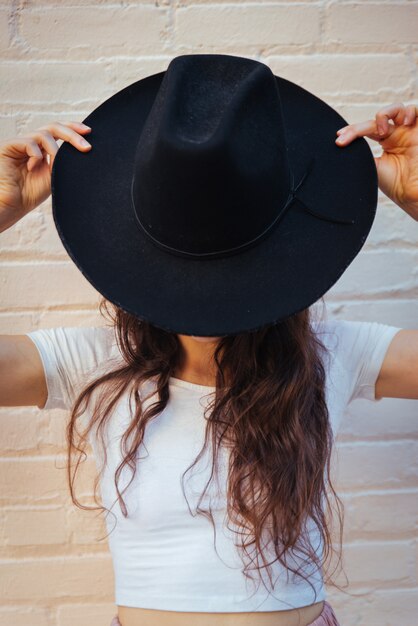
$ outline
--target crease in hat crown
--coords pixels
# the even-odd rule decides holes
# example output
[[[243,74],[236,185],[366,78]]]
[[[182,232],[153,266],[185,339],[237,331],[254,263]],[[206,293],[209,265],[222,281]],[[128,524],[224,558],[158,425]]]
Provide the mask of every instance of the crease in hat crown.
[[[275,222],[280,209],[286,207],[292,195],[292,178],[287,153],[287,145],[279,91],[275,77],[268,66],[255,60],[227,55],[201,55],[176,56],[168,66],[138,141],[134,159],[131,189],[132,204],[138,226],[160,248],[181,256],[217,258],[244,250],[261,240]]]

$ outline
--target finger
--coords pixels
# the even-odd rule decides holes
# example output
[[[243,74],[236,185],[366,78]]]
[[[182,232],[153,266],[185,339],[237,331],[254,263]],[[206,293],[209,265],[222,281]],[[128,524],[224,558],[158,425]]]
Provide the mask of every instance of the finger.
[[[49,130],[53,127],[59,125],[59,126],[71,128],[78,132],[82,132],[91,131],[91,127],[87,125],[82,122],[74,121],[65,121],[61,122],[53,122],[43,126],[40,128]]]
[[[31,135],[29,136],[19,136],[9,141],[2,144],[1,149],[2,154],[8,157],[16,160],[20,163],[25,163],[29,170],[33,169],[34,165],[44,158],[44,154],[38,140]]]
[[[30,171],[40,160],[45,159],[45,155],[38,145],[38,142],[49,153],[52,163],[59,146],[53,141],[53,137],[69,141],[79,149],[84,150],[91,150],[91,144],[84,145],[82,142],[83,138],[80,133],[87,133],[91,132],[91,128],[84,124],[79,122],[56,122],[40,128],[29,135],[15,137],[11,140],[0,142],[0,148],[3,154],[12,159],[23,160]],[[43,134],[45,131],[50,134],[45,139]],[[50,144],[50,149],[48,150],[48,144]]]
[[[351,124],[338,130],[337,132],[338,136],[335,142],[339,145],[350,143],[356,138],[365,136],[376,141],[383,139],[378,133],[375,119],[365,121],[355,124]]]
[[[34,155],[27,161],[27,167],[28,171],[32,171],[37,165],[43,161],[48,162],[48,155],[50,159],[49,167],[59,147],[50,134],[45,131],[34,131],[29,138],[31,144],[35,143],[38,149]]]
[[[47,162],[47,160],[46,155],[47,155],[46,151],[42,148],[41,150],[41,154],[39,157],[38,155],[30,157],[26,164],[27,166],[28,171],[32,171],[36,166],[44,161]]]
[[[76,128],[74,129],[80,128],[81,131],[92,131],[91,127],[82,122],[74,121],[67,121],[65,122],[57,122],[64,125],[68,125],[71,127]]]
[[[87,145],[84,145],[80,136],[80,134],[86,134],[91,132],[92,128],[85,124],[81,122],[73,121],[69,121],[65,122],[58,122],[54,125],[59,125],[61,132],[61,137],[63,136],[67,137],[69,141],[71,137],[75,140],[77,140],[80,147],[85,148],[89,150],[91,148],[91,144],[87,142]],[[55,155],[50,158],[50,170],[52,173],[52,169],[55,158]],[[71,130],[69,131],[66,129],[67,125]],[[51,128],[52,133],[54,132],[54,128]]]
[[[81,132],[90,132],[91,130],[88,126],[83,130],[81,123],[69,122],[65,123],[55,122],[42,127],[38,130],[49,133],[49,135],[55,139],[61,139],[67,141],[73,145],[78,149],[90,149],[92,145],[81,136]]]
[[[404,122],[406,109],[403,103],[399,102],[398,103],[394,103],[385,107],[376,113],[376,122],[377,126],[380,136],[389,133],[389,119],[392,119],[396,125],[402,125]]]
[[[43,152],[40,148],[37,142],[33,138],[28,138],[25,145],[26,153],[29,157],[27,164],[27,168],[30,172],[36,164],[40,160],[44,158]]]
[[[31,136],[36,140],[41,147],[42,153],[42,159],[45,160],[48,154],[52,159],[58,150],[58,146],[56,142],[52,136],[48,131],[34,131]],[[39,159],[36,160],[39,162]]]
[[[17,156],[15,150],[26,155],[30,156],[26,163],[28,171],[30,171],[39,163],[49,154],[52,160],[58,150],[58,145],[49,132],[41,130],[32,132],[28,137],[18,137],[13,141],[12,150],[12,156]]]
[[[404,123],[406,125],[413,125],[415,122],[416,118],[418,114],[418,108],[415,104],[411,104],[406,106],[405,116]]]
[[[49,167],[51,172],[56,153],[58,152],[59,147],[55,139],[62,139],[66,140],[80,150],[89,150],[91,146],[79,133],[63,124],[57,123],[48,125],[43,127],[32,133],[33,137],[42,144],[42,146],[50,158]],[[77,127],[79,131],[84,131],[80,128],[80,124],[69,122]],[[88,132],[92,129],[86,127],[85,131]],[[31,169],[35,166],[31,165]]]

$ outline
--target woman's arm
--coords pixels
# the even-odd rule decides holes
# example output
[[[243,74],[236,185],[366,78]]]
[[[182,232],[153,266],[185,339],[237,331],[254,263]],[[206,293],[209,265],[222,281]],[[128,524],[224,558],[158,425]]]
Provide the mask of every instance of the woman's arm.
[[[0,145],[0,232],[10,228],[25,215],[47,199],[51,190],[51,172],[54,158],[58,149],[57,139],[67,140],[80,150],[86,150],[90,148],[82,144],[83,137],[78,133],[90,131],[89,127],[76,122],[50,124],[26,135],[2,141]],[[47,391],[45,376],[39,353],[30,338],[25,335],[1,335],[0,340],[0,406],[24,406],[35,405],[42,408],[46,401]]]
[[[401,398],[418,399],[418,330],[402,329],[396,334],[391,342],[387,351],[378,377],[376,383],[376,398],[386,397]]]
[[[383,150],[382,156],[375,158],[378,176],[379,188],[395,203],[418,222],[418,125],[417,121],[418,107],[413,104],[405,106],[401,103],[393,103],[377,112],[374,119],[346,126],[338,131],[337,145],[343,147],[350,144],[355,138],[364,136],[379,142]],[[418,399],[418,330],[401,329],[394,337],[389,346],[376,383],[376,397],[388,397]]]
[[[33,342],[25,335],[1,335],[0,340],[0,406],[34,406],[43,407],[47,397],[47,389],[43,366],[37,349]]]

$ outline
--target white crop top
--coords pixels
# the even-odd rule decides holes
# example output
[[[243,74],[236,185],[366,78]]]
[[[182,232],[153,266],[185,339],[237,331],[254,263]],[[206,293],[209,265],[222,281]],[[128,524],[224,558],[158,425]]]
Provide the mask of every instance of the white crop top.
[[[235,534],[224,525],[225,502],[221,478],[218,493],[208,491],[216,526],[216,552],[212,525],[207,518],[195,514],[194,507],[210,475],[210,452],[186,476],[184,485],[191,514],[181,488],[180,477],[202,448],[204,435],[203,402],[214,389],[171,377],[170,398],[165,410],[147,426],[141,457],[135,479],[123,496],[130,516],[124,517],[116,500],[113,478],[121,459],[118,443],[129,422],[127,397],[122,398],[112,417],[110,435],[107,442],[108,464],[100,485],[103,504],[115,514],[106,516],[109,546],[113,561],[115,585],[115,604],[124,606],[177,611],[212,612],[277,611],[309,605],[326,597],[321,571],[312,569],[308,573],[318,596],[315,600],[311,586],[300,577],[287,576],[277,560],[272,567],[274,593],[268,593],[269,581],[265,585],[258,583],[257,572],[253,572],[257,585],[247,580],[241,572],[243,564],[234,544]],[[400,328],[376,322],[329,320],[317,322],[317,331],[330,352],[330,359],[326,359],[326,395],[332,428],[335,436],[347,404],[357,397],[375,400],[375,383],[389,344]],[[112,327],[58,327],[37,330],[27,333],[38,348],[46,374],[48,397],[44,409],[69,409],[88,379],[96,378],[103,369],[113,369],[121,358]],[[322,550],[316,528],[310,527],[311,539],[321,556]],[[95,440],[91,438],[93,453],[99,455]],[[120,485],[132,476],[128,470]],[[224,476],[220,465],[219,476]],[[200,504],[206,508],[207,500]]]

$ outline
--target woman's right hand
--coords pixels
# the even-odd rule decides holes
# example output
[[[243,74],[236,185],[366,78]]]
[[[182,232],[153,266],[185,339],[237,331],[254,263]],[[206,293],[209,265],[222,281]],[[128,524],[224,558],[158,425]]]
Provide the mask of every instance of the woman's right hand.
[[[39,128],[28,134],[0,142],[0,233],[14,224],[25,215],[47,199],[51,192],[51,172],[54,159],[59,148],[56,139],[67,141],[83,152],[91,149],[91,144],[83,145],[83,134],[91,131],[90,127],[78,122],[55,122]]]

